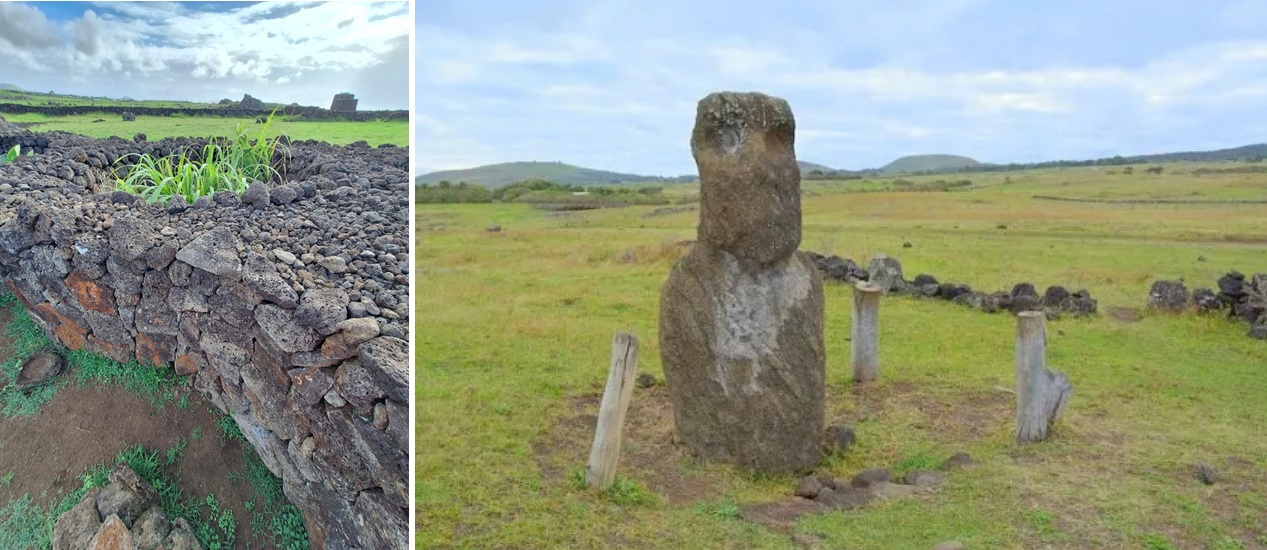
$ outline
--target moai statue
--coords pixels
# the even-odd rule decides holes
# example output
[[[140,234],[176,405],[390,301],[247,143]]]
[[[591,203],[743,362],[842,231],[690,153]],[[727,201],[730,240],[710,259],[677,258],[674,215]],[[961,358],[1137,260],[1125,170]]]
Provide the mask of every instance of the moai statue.
[[[824,302],[821,279],[811,259],[796,252],[801,240],[800,174],[794,152],[795,120],[786,101],[759,93],[713,93],[699,102],[691,146],[701,176],[698,242],[674,267],[662,289],[659,334],[663,366],[674,409],[678,437],[698,456],[768,472],[797,472],[811,469],[820,462],[825,410]]]
[[[335,95],[330,108],[331,111],[348,112],[356,112],[358,101],[353,94],[344,92],[346,93],[339,93]]]

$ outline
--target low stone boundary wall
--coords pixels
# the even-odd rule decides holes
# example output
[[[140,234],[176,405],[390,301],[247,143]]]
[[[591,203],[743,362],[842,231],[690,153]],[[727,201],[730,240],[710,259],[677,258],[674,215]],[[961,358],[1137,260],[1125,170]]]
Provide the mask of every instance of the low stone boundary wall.
[[[110,192],[108,168],[119,158],[134,152],[171,152],[205,142],[179,139],[150,143],[50,133],[47,153],[0,166],[0,278],[52,338],[71,349],[87,349],[140,368],[171,365],[222,411],[230,414],[271,471],[282,479],[287,497],[303,511],[313,547],[404,548],[407,544],[409,422],[408,305],[408,149],[398,148],[339,147],[311,142],[292,142],[281,182],[255,184],[241,198],[227,191],[193,205],[149,205],[121,192]]]
[[[208,116],[238,118],[250,118],[270,115],[272,109],[211,108],[182,108],[131,106],[48,106],[0,103],[0,113],[37,113],[53,116],[79,115],[93,113],[108,113],[121,115],[125,112],[145,116],[170,116],[175,115]],[[358,122],[378,120],[408,120],[408,110],[384,111],[333,111],[317,107],[286,106],[278,108],[278,113],[310,119],[325,120],[343,119]]]
[[[1015,313],[1026,311],[1043,311],[1051,320],[1062,315],[1081,316],[1097,314],[1098,303],[1087,290],[1070,291],[1063,286],[1055,285],[1049,287],[1040,295],[1033,284],[1026,282],[1018,283],[1009,290],[986,293],[976,291],[967,284],[940,281],[930,274],[920,274],[908,282],[899,259],[883,255],[876,255],[865,270],[851,259],[834,256],[826,257],[815,252],[806,252],[813,261],[824,279],[852,284],[862,280],[876,283],[885,292],[940,299],[963,305],[989,313],[1004,311]]]

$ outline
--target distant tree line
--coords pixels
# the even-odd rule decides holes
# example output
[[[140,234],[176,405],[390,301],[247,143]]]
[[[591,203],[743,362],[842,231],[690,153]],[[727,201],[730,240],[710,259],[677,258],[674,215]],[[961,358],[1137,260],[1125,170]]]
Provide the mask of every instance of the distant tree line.
[[[563,184],[541,179],[531,179],[522,181],[497,189],[490,189],[481,185],[464,182],[455,183],[443,180],[433,185],[424,183],[416,185],[416,202],[434,204],[512,202],[540,204],[551,203],[577,203],[594,204],[599,206],[623,204],[669,204],[669,199],[663,195],[663,188],[655,186],[624,186]]]

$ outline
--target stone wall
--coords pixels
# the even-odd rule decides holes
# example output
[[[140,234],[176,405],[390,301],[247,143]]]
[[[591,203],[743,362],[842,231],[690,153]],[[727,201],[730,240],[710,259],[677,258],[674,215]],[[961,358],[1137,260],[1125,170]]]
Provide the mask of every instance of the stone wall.
[[[222,411],[231,415],[270,470],[282,479],[287,497],[303,511],[314,548],[402,548],[407,544],[408,414],[408,149],[399,148],[338,147],[311,142],[292,143],[281,181],[253,184],[241,198],[229,192],[195,204],[148,205],[129,194],[110,192],[106,168],[129,153],[174,151],[200,147],[200,140],[166,140],[150,143],[50,133],[47,152],[0,166],[0,278],[51,337],[70,349],[87,349],[142,368],[170,365]]]
[[[253,118],[270,115],[272,109],[210,108],[177,108],[134,106],[47,106],[0,103],[0,113],[40,113],[52,116],[79,115],[93,113],[108,113],[122,115],[125,111],[141,116],[170,116],[178,114],[196,116],[208,116],[242,118]],[[361,122],[381,119],[388,120],[408,120],[408,110],[390,111],[333,111],[317,107],[286,106],[280,108],[278,112],[310,119],[342,119]]]

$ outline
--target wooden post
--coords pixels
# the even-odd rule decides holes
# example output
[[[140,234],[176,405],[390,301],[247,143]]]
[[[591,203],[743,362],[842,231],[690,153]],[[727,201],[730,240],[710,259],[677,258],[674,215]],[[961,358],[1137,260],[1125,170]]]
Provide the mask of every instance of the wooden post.
[[[1016,437],[1019,442],[1033,442],[1045,439],[1051,425],[1063,410],[1074,389],[1066,375],[1047,369],[1045,363],[1046,343],[1047,345],[1045,314],[1037,311],[1027,311],[1017,314],[1015,371],[1016,379]]]
[[[619,458],[624,418],[628,409],[635,381],[637,362],[637,339],[630,333],[616,333],[613,338],[610,371],[601,403],[595,434],[587,467],[586,481],[589,486],[605,490],[614,482],[617,463]]]
[[[853,296],[853,316],[851,334],[851,358],[852,374],[854,382],[869,382],[877,380],[879,375],[878,341],[879,333],[879,305],[882,294],[881,286],[868,282],[859,282],[854,285]]]

